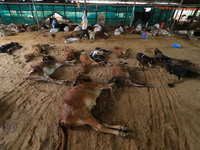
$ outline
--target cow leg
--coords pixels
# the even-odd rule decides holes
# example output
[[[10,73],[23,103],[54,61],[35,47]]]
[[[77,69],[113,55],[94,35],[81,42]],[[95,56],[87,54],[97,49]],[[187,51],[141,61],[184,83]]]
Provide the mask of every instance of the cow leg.
[[[68,82],[65,80],[58,80],[50,78],[40,77],[27,77],[28,80],[43,81],[46,82],[52,82],[56,84],[65,84]]]
[[[139,63],[140,68],[144,71],[144,65],[141,66],[141,63]]]
[[[143,83],[133,78],[130,79],[131,78],[129,78],[131,81],[133,83],[141,85],[146,85],[147,86],[149,84]]]
[[[58,84],[68,84],[66,83],[70,81],[65,80],[61,80],[53,79],[52,82]]]
[[[127,131],[128,129],[129,128],[118,125],[109,125],[105,123],[101,123],[106,127],[109,128],[123,131]]]
[[[65,61],[66,64],[74,65],[80,61],[74,60],[71,61]]]
[[[44,77],[27,77],[28,80],[32,80],[39,81],[51,82],[51,80]]]
[[[148,87],[148,85],[141,83],[136,83],[132,82],[129,78],[128,82],[125,82],[125,85],[128,86],[141,87]]]
[[[84,119],[82,121],[91,126],[98,132],[108,133],[120,136],[125,137],[129,134],[127,133],[125,133],[122,131],[111,129],[108,128],[98,122],[92,115],[88,110],[87,117],[86,119],[84,116]]]

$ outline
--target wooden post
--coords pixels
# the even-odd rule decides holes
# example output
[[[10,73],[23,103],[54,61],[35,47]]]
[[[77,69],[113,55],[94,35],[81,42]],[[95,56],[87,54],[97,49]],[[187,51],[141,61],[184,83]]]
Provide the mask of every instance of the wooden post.
[[[181,0],[181,2],[178,8],[178,10],[175,16],[175,18],[171,26],[170,30],[172,31],[176,20],[176,18],[178,14],[178,12],[179,12],[181,7],[184,0]]]
[[[35,12],[37,24],[38,24],[38,28],[40,28],[38,17],[36,7],[34,1],[35,0],[32,0]]]
[[[133,17],[135,10],[136,0],[134,0],[134,5],[132,11],[131,19],[130,24],[130,28],[132,26],[133,18]]]
[[[8,3],[7,5],[10,16],[10,17],[12,20],[14,24],[15,22],[10,12],[10,9]]]
[[[36,23],[36,20],[33,14],[33,10],[31,4],[29,4],[33,18],[35,23]]]

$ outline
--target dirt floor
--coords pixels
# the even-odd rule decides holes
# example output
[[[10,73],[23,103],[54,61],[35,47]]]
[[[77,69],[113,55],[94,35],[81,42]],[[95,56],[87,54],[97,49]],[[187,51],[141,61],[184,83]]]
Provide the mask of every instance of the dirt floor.
[[[121,35],[116,37],[110,32],[111,37],[106,40],[97,38],[94,43],[89,43],[85,37],[81,43],[74,42],[66,45],[77,50],[85,49],[89,53],[97,47],[113,50],[116,45],[125,48],[131,48],[131,55],[129,59],[117,59],[112,52],[108,57],[108,61],[116,64],[120,61],[128,63],[128,66],[132,68],[134,77],[139,81],[148,83],[153,87],[149,88],[126,87],[118,89],[115,94],[116,98],[114,101],[110,96],[108,91],[103,92],[97,101],[97,103],[92,112],[97,119],[106,123],[115,125],[119,124],[130,128],[130,137],[124,138],[108,134],[98,133],[89,126],[85,126],[75,127],[67,130],[67,146],[69,150],[134,150],[149,149],[153,150],[170,149],[187,149],[196,150],[200,148],[200,81],[196,79],[187,79],[182,83],[178,84],[173,88],[169,88],[167,84],[173,82],[178,79],[174,75],[170,75],[165,69],[160,66],[146,67],[144,72],[141,70],[135,57],[138,52],[142,52],[149,56],[154,57],[154,52],[155,48],[159,48],[165,55],[175,58],[189,60],[195,64],[195,69],[200,73],[200,41],[187,41],[183,36],[167,37],[150,37],[147,39],[141,39],[140,35],[134,34]],[[12,41],[20,43],[24,47],[15,51],[13,57],[4,53],[0,53],[0,150],[15,150],[19,149],[38,150],[54,150],[60,142],[58,135],[57,126],[59,108],[64,97],[64,95],[74,86],[70,85],[59,85],[50,83],[26,81],[24,79],[31,66],[42,60],[39,56],[29,63],[24,63],[24,55],[30,52],[28,49],[30,45],[40,43],[45,44],[49,44],[56,47],[49,50],[49,54],[53,56],[60,61],[64,61],[65,48],[64,39],[67,33],[63,32],[56,33],[55,39],[49,36],[48,30],[40,30],[42,31],[27,32],[16,34],[12,36],[4,37],[0,37],[0,45],[6,44]],[[112,67],[108,65],[107,66],[93,67],[89,74],[93,81],[104,84],[112,77]],[[54,76],[59,79],[66,79],[72,81],[79,70],[79,65],[75,66],[66,66],[57,70]],[[181,44],[182,48],[171,48],[173,43]]]

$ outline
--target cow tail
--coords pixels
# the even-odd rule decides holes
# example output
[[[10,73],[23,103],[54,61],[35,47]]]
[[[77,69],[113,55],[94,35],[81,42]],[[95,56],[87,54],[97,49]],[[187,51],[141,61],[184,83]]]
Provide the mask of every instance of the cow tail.
[[[64,125],[63,123],[59,122],[58,125],[58,134],[60,139],[61,137],[61,149],[59,150],[67,150],[67,146],[66,139],[67,141],[66,137],[67,129]]]

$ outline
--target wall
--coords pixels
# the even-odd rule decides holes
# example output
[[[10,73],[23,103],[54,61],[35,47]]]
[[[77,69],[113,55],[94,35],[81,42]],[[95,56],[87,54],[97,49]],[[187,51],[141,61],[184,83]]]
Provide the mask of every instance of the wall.
[[[105,24],[119,25],[120,21],[122,21],[127,25],[131,24],[130,23],[131,16],[132,12],[132,6],[119,6],[99,5],[89,5],[88,10],[88,22],[94,24],[96,24],[99,13],[105,14],[106,15],[106,19]],[[8,24],[12,23],[19,24],[37,24],[36,19],[35,12],[34,8],[32,4],[0,4],[0,23]],[[54,12],[55,12],[59,14],[64,18],[68,19],[72,22],[76,22],[80,23],[83,12],[83,8],[77,9],[79,8],[75,5],[64,5],[40,4],[36,4],[36,8],[38,16],[38,18],[40,23],[54,14]],[[171,16],[173,11],[167,10],[154,9],[154,7],[151,7],[154,14],[151,19],[149,25],[154,24],[158,22],[166,22]],[[137,12],[142,12],[144,11],[144,7],[139,7],[137,6],[135,10]]]

